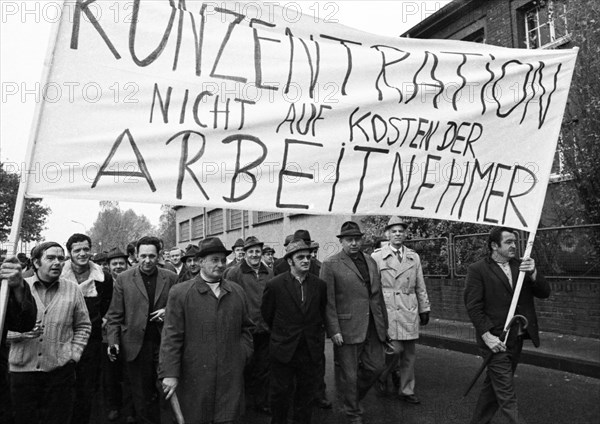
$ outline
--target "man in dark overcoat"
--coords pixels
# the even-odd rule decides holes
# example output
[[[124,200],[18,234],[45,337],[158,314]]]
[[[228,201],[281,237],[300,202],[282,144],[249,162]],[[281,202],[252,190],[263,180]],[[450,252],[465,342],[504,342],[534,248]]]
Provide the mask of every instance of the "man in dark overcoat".
[[[242,412],[244,393],[244,368],[252,353],[252,340],[251,329],[253,324],[249,317],[245,291],[237,284],[222,278],[226,265],[226,257],[232,252],[224,247],[220,239],[211,237],[201,241],[199,246],[200,272],[194,279],[175,285],[169,296],[160,352],[160,365],[159,374],[164,392],[169,399],[176,392],[186,424],[217,424],[238,423]]]

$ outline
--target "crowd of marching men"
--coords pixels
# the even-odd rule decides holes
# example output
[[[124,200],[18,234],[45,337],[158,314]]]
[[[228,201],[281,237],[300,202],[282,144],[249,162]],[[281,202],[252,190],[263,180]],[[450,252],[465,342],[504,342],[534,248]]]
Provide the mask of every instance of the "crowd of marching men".
[[[295,424],[311,424],[313,408],[333,408],[325,393],[325,336],[333,343],[338,401],[350,424],[364,423],[361,401],[372,386],[380,396],[393,395],[413,406],[422,403],[415,392],[415,345],[420,325],[428,325],[430,307],[418,253],[403,245],[409,224],[399,217],[392,217],[385,228],[387,243],[369,255],[362,251],[363,234],[357,222],[344,222],[338,235],[340,249],[321,263],[317,258],[318,245],[307,230],[299,230],[285,238],[283,258],[274,258],[274,249],[252,235],[228,248],[215,236],[182,250],[176,247],[165,251],[162,240],[147,235],[121,251],[119,247],[93,256],[93,241],[85,234],[72,234],[65,247],[53,241],[37,244],[30,255],[5,260],[0,267],[0,277],[7,280],[10,287],[6,319],[2,336],[0,422],[21,424],[42,423],[89,423],[96,390],[101,387],[108,420],[132,423],[160,423],[161,411],[170,410],[175,421],[189,423],[242,423],[246,408],[254,408],[273,424],[287,424],[289,416]],[[488,406],[487,415],[504,405]]]

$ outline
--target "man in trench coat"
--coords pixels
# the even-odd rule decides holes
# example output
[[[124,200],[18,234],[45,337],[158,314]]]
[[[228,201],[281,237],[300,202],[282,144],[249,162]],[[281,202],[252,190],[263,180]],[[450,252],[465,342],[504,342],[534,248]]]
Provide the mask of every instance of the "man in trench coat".
[[[420,325],[427,325],[429,320],[430,304],[427,293],[419,254],[404,245],[407,234],[408,223],[399,217],[392,217],[386,226],[385,233],[390,242],[387,246],[375,251],[372,256],[376,263],[380,273],[382,289],[387,309],[389,323],[388,330],[389,344],[392,349],[386,356],[386,365],[380,377],[376,387],[381,394],[385,394],[387,389],[387,377],[390,372],[395,372],[395,367],[399,365],[400,380],[399,398],[410,404],[419,404],[420,400],[415,393],[415,376],[416,342],[419,336]]]
[[[208,238],[201,241],[198,255],[201,263],[200,273],[193,279],[176,285],[169,296],[160,352],[159,376],[162,380],[163,389],[168,399],[176,392],[186,424],[223,423],[237,423],[242,411],[244,392],[244,368],[253,351],[251,329],[253,324],[249,317],[245,292],[238,284],[221,278],[226,266],[226,258],[230,253],[218,238]]]

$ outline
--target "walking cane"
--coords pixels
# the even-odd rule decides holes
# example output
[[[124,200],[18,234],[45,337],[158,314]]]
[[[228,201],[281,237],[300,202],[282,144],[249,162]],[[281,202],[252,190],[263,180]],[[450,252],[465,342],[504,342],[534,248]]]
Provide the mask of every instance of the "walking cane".
[[[490,351],[475,375],[471,381],[468,387],[462,397],[464,399],[468,395],[470,391],[477,381],[484,370],[488,365],[494,353]],[[503,343],[507,340],[509,332],[511,327],[517,320],[521,322],[523,330],[528,327],[528,320],[522,315],[514,315],[510,321],[506,328],[502,333],[499,338]]]
[[[171,397],[170,398],[170,403],[177,422],[177,424],[185,424],[184,418],[181,409],[176,393],[173,393]]]

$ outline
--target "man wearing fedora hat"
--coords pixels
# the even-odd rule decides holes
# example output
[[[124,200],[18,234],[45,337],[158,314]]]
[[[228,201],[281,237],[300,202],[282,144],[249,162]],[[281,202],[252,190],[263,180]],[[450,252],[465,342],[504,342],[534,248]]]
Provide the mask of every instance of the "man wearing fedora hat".
[[[392,217],[388,222],[385,228],[385,232],[390,243],[371,254],[379,269],[389,320],[388,334],[393,353],[386,355],[386,365],[377,383],[378,392],[383,395],[387,393],[387,377],[390,372],[395,372],[397,364],[399,368],[399,395],[401,399],[410,404],[419,404],[420,400],[415,393],[415,347],[419,334],[419,326],[429,323],[430,304],[427,293],[420,259],[417,253],[403,244],[407,236],[408,223],[399,217]]]
[[[267,282],[273,278],[273,271],[262,262],[262,255],[264,243],[254,236],[248,236],[244,243],[245,256],[240,264],[226,269],[223,277],[237,283],[243,288],[247,296],[249,315],[254,324],[252,331],[254,353],[251,361],[245,369],[245,383],[247,392],[256,410],[269,414],[270,410],[268,394],[269,386],[269,341],[270,335],[269,328],[262,317],[261,312],[262,297]]]
[[[291,237],[290,242],[296,240],[302,240],[310,247],[314,241],[311,238],[309,231],[301,229],[296,231]],[[274,269],[274,274],[277,275],[288,272],[290,269],[290,267],[287,260],[284,257],[279,259],[275,262]],[[310,268],[309,272],[314,275],[319,277],[320,271],[320,266],[317,260],[311,260]],[[286,239],[287,242],[290,237],[289,235]],[[312,246],[311,249],[312,252]]]
[[[238,284],[223,278],[227,256],[231,253],[218,238],[209,237],[199,243],[200,273],[193,279],[176,285],[169,295],[160,354],[159,374],[164,392],[168,398],[177,393],[185,423],[237,423],[242,412],[244,391],[243,374],[244,368],[252,353],[252,340],[251,329],[253,325],[248,312],[246,294]]]
[[[182,262],[185,267],[185,271],[178,277],[178,282],[186,281],[192,279],[197,276],[200,271],[200,260],[198,256],[199,250],[197,246],[192,244],[188,245],[184,254],[181,258]]]
[[[243,259],[245,254],[244,247],[244,241],[242,238],[238,238],[234,244],[231,249],[234,255],[233,260],[228,263],[226,267],[227,268],[229,268],[238,265],[242,262]]]
[[[309,272],[311,260],[311,246],[300,239],[290,242],[286,249],[285,257],[290,267],[289,271],[279,275],[267,283],[263,296],[262,307],[262,315],[271,329],[270,349],[271,363],[271,401],[272,417],[271,424],[286,424],[289,407],[293,403],[292,422],[299,424],[310,424],[312,415],[311,404],[316,398],[318,381],[320,377],[318,368],[324,351],[324,336],[323,327],[326,319],[327,287],[325,282]]]
[[[348,221],[343,223],[338,237],[342,246],[342,250],[324,261],[321,270],[321,277],[327,284],[328,303],[327,308],[327,331],[337,349],[341,384],[340,389],[342,393],[344,408],[350,423],[357,424],[363,423],[360,401],[375,382],[384,364],[384,345],[387,335],[387,315],[377,266],[371,257],[364,254],[361,250],[363,234],[356,222]]]

